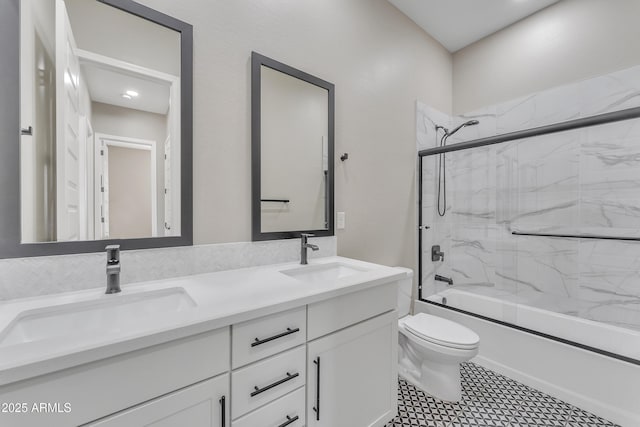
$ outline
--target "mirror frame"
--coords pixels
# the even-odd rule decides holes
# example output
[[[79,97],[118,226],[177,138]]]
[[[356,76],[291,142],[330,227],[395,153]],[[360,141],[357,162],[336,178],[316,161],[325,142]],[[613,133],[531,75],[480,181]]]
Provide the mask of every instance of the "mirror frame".
[[[334,199],[334,154],[335,150],[334,141],[335,86],[331,83],[272,59],[252,51],[251,60],[251,149],[252,173],[251,181],[252,185],[252,241],[299,238],[302,233],[310,233],[317,237],[334,235],[334,225],[335,217],[334,208],[335,204]],[[329,213],[328,229],[262,232],[261,209],[261,73],[262,65],[275,70],[327,90],[328,94],[328,177],[327,181],[329,197],[327,208]]]
[[[118,244],[125,250],[193,245],[193,190],[192,186],[193,128],[192,82],[193,68],[193,27],[189,24],[130,0],[95,0],[170,29],[180,33],[181,41],[181,183],[181,236],[126,239],[111,239],[87,241],[21,243],[20,180],[20,0],[2,0],[0,6],[0,89],[0,174],[0,258],[10,258],[98,252],[104,251],[107,245]]]

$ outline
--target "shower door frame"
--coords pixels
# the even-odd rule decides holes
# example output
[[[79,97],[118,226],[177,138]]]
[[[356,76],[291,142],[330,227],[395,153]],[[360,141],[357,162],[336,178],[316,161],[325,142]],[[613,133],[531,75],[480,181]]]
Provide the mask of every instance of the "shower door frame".
[[[418,159],[417,163],[418,173],[418,300],[425,303],[431,304],[488,321],[580,348],[640,366],[640,360],[635,359],[548,334],[450,306],[424,299],[422,293],[423,252],[422,248],[423,242],[422,231],[430,228],[423,221],[423,158],[446,153],[471,149],[534,137],[579,129],[640,118],[640,106],[626,109],[537,127],[458,143],[426,149],[418,151]],[[593,237],[589,238],[598,238],[614,240],[631,240],[640,242],[640,238]],[[585,238],[585,236],[577,235],[565,235],[562,237],[575,238]],[[550,237],[543,234],[539,236]]]

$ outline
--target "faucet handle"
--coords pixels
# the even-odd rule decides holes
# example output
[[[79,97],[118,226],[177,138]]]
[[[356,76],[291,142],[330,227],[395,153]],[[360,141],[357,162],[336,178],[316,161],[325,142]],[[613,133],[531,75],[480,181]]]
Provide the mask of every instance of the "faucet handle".
[[[444,262],[444,252],[441,251],[441,249],[440,245],[433,245],[431,251],[431,258],[433,262],[442,261]]]
[[[105,247],[105,249],[107,253],[107,263],[110,264],[115,264],[119,263],[120,257],[120,245],[109,245]]]
[[[302,233],[299,235],[306,237],[314,237],[315,235],[311,233]]]

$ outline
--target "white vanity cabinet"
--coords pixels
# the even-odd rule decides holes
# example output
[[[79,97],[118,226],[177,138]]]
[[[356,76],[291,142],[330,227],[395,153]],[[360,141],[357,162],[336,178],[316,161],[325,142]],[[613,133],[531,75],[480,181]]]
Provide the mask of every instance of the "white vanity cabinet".
[[[224,374],[151,401],[96,422],[88,424],[87,427],[128,427],[137,426],[160,427],[185,426],[192,427],[229,427],[229,374]]]
[[[171,329],[126,341],[117,341],[97,349],[100,357],[83,360],[82,352],[68,354],[59,364],[53,359],[21,366],[22,371],[9,371],[15,380],[0,376],[0,403],[27,404],[30,410],[19,413],[0,413],[0,427],[143,427],[382,427],[395,416],[397,409],[397,331],[396,304],[397,284],[391,271],[349,285],[357,288],[347,292],[329,281],[324,296],[311,286],[308,296],[282,303],[280,311],[274,306],[262,306],[234,314],[236,320],[220,320],[185,336]],[[45,412],[32,411],[32,407],[43,403],[52,405]],[[294,291],[306,285],[301,282]],[[31,375],[23,375],[28,368]]]
[[[355,324],[312,341],[308,343],[307,370],[307,427],[382,427],[395,416],[397,409],[397,313],[395,309],[395,283],[320,303],[317,307],[309,306],[309,330],[327,331],[332,325],[344,326],[345,318]],[[352,303],[350,311],[341,311]],[[331,317],[332,307],[336,309]]]
[[[232,427],[299,427],[306,426],[341,427],[382,427],[397,414],[397,314],[396,309],[397,283],[393,282],[311,304],[305,307],[279,313],[232,326],[232,350]]]
[[[180,419],[179,411],[189,408],[187,398],[193,398],[191,405],[216,404],[223,394],[226,402],[229,395],[223,385],[229,386],[228,375],[230,363],[230,327],[226,327],[126,353],[0,387],[0,402],[26,403],[28,409],[22,413],[0,413],[0,427],[66,427],[84,425],[129,410],[125,420],[133,420],[119,425],[116,416],[113,422],[103,425],[112,426],[125,425],[129,427],[148,425],[167,426],[180,425],[151,419],[148,424],[138,420],[148,420],[154,410],[165,405],[170,409],[160,416],[170,419]],[[183,424],[195,427],[219,426],[215,408],[210,415],[215,424]],[[57,404],[57,407],[33,410],[35,404],[38,409],[40,404]],[[185,417],[201,417],[195,409]],[[213,378],[214,380],[204,387],[197,386]]]

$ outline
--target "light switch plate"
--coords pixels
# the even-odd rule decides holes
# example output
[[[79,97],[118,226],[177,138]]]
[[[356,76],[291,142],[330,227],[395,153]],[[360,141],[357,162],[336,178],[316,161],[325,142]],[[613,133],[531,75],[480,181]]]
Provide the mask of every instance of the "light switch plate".
[[[345,212],[337,212],[336,223],[337,221],[337,229],[345,229],[345,219],[346,221],[345,215],[346,217]]]

